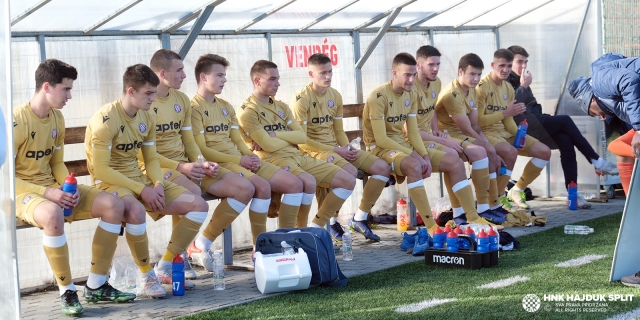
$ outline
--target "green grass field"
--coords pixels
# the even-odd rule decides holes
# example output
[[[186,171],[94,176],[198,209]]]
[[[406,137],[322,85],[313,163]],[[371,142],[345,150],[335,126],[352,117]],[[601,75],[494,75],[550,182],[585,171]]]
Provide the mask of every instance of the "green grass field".
[[[422,260],[377,272],[350,278],[348,286],[343,288],[316,287],[305,291],[285,294],[222,310],[199,314],[184,319],[340,319],[427,319],[602,319],[640,307],[639,289],[608,282],[614,248],[620,221],[621,213],[583,222],[594,228],[596,233],[585,236],[577,235],[565,235],[561,227],[519,238],[521,245],[521,250],[500,253],[499,266],[477,270],[448,269],[426,266]],[[592,294],[636,294],[637,300],[622,302],[604,301],[606,312],[558,312],[561,308],[554,302],[542,301],[540,309],[535,312],[525,312],[521,301],[528,294],[536,294],[543,301],[543,295]],[[400,313],[393,310],[406,305],[432,299],[452,299],[457,300],[416,312]],[[558,263],[591,254],[608,256],[582,266],[564,268],[553,266]],[[531,279],[498,289],[477,289],[478,286],[514,276],[527,277]]]

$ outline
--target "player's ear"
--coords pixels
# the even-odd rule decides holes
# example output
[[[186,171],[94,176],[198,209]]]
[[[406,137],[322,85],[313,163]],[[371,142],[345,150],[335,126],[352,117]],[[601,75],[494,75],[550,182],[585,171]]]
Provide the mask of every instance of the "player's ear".
[[[308,73],[309,77],[311,77],[312,79],[313,75],[313,71],[309,70]]]
[[[464,72],[465,71],[461,68],[458,68],[458,76],[463,76]]]

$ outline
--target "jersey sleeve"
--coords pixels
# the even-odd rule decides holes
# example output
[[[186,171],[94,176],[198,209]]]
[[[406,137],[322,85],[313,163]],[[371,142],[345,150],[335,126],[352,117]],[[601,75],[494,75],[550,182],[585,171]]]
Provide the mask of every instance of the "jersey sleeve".
[[[192,104],[191,117],[191,123],[193,135],[194,137],[200,135],[204,134],[204,128],[202,112],[203,112],[202,108],[196,106]]]
[[[336,112],[336,116],[333,123],[333,128],[336,139],[339,146],[343,146],[348,145],[349,141],[344,130],[343,118],[344,112],[342,97],[339,94],[336,100],[337,107]]]
[[[488,94],[488,90],[492,90],[487,86],[479,86],[476,91],[478,99],[477,103],[478,111],[478,122],[481,127],[486,127],[494,124],[499,122],[504,119],[503,111],[486,114],[487,98]]]
[[[372,92],[365,103],[369,105],[369,116],[371,120],[385,120],[386,103],[387,104],[386,98],[378,92]],[[377,136],[376,139],[377,142]]]
[[[57,122],[56,127],[59,128],[58,133],[56,138],[55,149],[50,162],[51,171],[54,178],[58,183],[58,184],[62,185],[67,176],[69,176],[69,172],[64,162],[64,148],[65,130],[66,126],[64,118],[61,113],[58,113],[56,118]]]
[[[463,96],[456,96],[451,93],[449,93],[442,96],[441,101],[442,105],[450,117],[453,117],[462,115],[466,115],[466,104]]]
[[[230,138],[236,146],[242,155],[253,155],[253,153],[247,146],[242,139],[240,131],[239,123],[236,112],[230,104],[228,107],[231,127],[230,130]],[[238,158],[238,163],[240,161]]]
[[[181,134],[181,139],[185,148],[185,152],[190,162],[195,162],[200,154],[201,153],[197,145],[194,140],[194,133],[192,125],[192,109],[194,109],[190,107],[190,102],[186,96],[187,95],[182,94],[183,98],[185,102],[185,113],[184,122],[180,132]]]
[[[296,121],[302,125],[306,125],[308,120],[309,106],[309,101],[307,97],[303,97],[297,94],[291,99],[290,108],[293,110]]]
[[[247,135],[263,149],[268,152],[274,152],[290,145],[289,143],[281,139],[275,138],[271,138],[259,122],[259,117],[256,111],[253,108],[249,109],[248,107],[240,114],[239,121],[240,125]]]
[[[420,135],[420,132],[417,123],[417,114],[418,106],[421,102],[416,93],[412,100],[410,113],[409,113],[406,121],[407,127],[407,133],[409,141],[419,155],[422,157],[427,153]],[[409,155],[412,153],[408,153]]]
[[[28,133],[26,129],[26,124],[22,120],[22,118],[15,115],[14,113],[14,125],[13,130],[14,134],[13,145],[13,152],[14,156],[17,155],[19,147],[26,142],[28,138]],[[16,186],[16,194],[20,194],[30,192],[37,193],[43,196],[47,188],[44,186],[37,185],[23,180],[17,177],[16,178],[15,182]]]
[[[285,141],[291,144],[304,144],[307,140],[306,134],[300,125],[296,120],[293,114],[289,108],[287,107],[284,108],[286,117],[285,118],[287,127],[289,131],[276,131],[276,137]]]

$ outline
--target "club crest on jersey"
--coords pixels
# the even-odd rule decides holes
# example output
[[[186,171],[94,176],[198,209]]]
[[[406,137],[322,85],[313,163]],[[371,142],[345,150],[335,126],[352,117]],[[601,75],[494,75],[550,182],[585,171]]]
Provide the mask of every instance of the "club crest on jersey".
[[[434,91],[432,91],[432,99],[435,99],[436,97],[436,92]]]
[[[507,100],[507,94],[506,93],[503,95],[503,99],[506,100]]]
[[[225,116],[228,116],[229,114],[228,110],[223,108],[222,110],[222,114]]]
[[[283,169],[287,171],[290,171],[290,166],[285,166]]]
[[[475,104],[475,103],[472,99],[469,103],[470,107],[473,108]]]
[[[181,106],[178,104],[174,104],[174,110],[178,113],[180,113],[182,110]]]
[[[115,190],[112,194],[115,196],[118,196],[118,192],[116,191]]]
[[[432,142],[433,143],[429,143],[428,145],[428,148],[431,149],[435,147],[436,145],[436,144]]]
[[[145,133],[147,129],[146,125],[143,123],[142,122],[139,126],[139,129],[141,133]]]
[[[405,99],[404,103],[405,105],[405,107],[409,107],[410,103],[410,100],[409,99]]]
[[[25,204],[29,202],[31,198],[31,196],[27,196],[23,199],[22,203]]]
[[[244,177],[244,174],[241,172],[240,172],[238,174],[240,177]]]
[[[172,175],[172,173],[170,172],[168,172],[164,174],[163,177],[164,180],[168,180]]]
[[[328,102],[328,106],[329,108],[333,108],[335,106],[335,102],[333,100],[329,100]]]
[[[396,151],[391,151],[389,154],[390,157],[394,157],[392,156],[396,155]]]
[[[281,111],[279,111],[277,112],[280,117],[284,119],[285,118],[285,114]]]
[[[57,129],[54,128],[52,131],[52,137],[54,140],[57,136]]]
[[[334,156],[330,156],[327,158],[327,162],[332,163],[334,160],[335,159]]]

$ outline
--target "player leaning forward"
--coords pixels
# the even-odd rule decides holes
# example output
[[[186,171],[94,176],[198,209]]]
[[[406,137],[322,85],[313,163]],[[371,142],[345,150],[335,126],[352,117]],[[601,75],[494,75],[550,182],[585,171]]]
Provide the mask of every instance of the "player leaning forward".
[[[374,154],[390,164],[394,174],[401,180],[406,176],[409,195],[414,203],[431,235],[437,226],[432,216],[424,185],[424,179],[430,176],[432,168],[432,160],[434,166],[439,167],[441,161],[446,153],[433,148],[426,150],[418,129],[416,115],[420,101],[416,91],[412,91],[417,72],[416,61],[409,53],[400,53],[392,60],[393,76],[392,80],[375,88],[366,101],[363,113],[364,139],[368,149]],[[474,205],[473,193],[468,182],[464,180],[467,184],[458,186],[461,181],[454,181],[454,190],[466,213],[469,222],[489,223],[478,215]],[[407,140],[403,130],[406,122]]]
[[[36,92],[30,101],[13,109],[14,121],[13,125],[16,184],[16,216],[34,226],[43,230],[43,247],[60,291],[62,313],[71,316],[80,316],[83,312],[72,278],[67,241],[64,231],[64,222],[95,218],[100,219],[93,238],[92,247],[91,266],[84,293],[84,298],[91,302],[103,300],[121,302],[135,299],[135,295],[124,293],[112,288],[106,280],[116,247],[116,243],[122,221],[129,223],[140,219],[144,222],[145,212],[136,215],[126,214],[123,219],[124,203],[113,195],[85,185],[79,185],[74,195],[61,190],[61,186],[69,173],[64,163],[64,151],[65,121],[60,111],[71,97],[71,90],[78,73],[75,68],[61,61],[54,59],[48,59],[40,64],[36,71]],[[68,217],[64,215],[63,209],[73,209]]]
[[[261,161],[259,157],[252,152],[242,140],[235,111],[229,102],[217,97],[222,91],[226,82],[226,72],[229,62],[223,57],[213,54],[206,54],[199,58],[195,67],[195,73],[198,85],[198,91],[191,100],[193,133],[196,142],[206,159],[219,163],[221,168],[233,172],[235,177],[248,181],[256,188],[249,209],[249,215],[254,247],[258,235],[266,231],[267,213],[270,203],[271,191],[283,194],[286,199],[293,197],[302,198],[302,181],[293,174],[265,161]],[[296,216],[299,209],[299,200],[296,204],[282,208],[284,216]]]
[[[326,199],[322,204],[313,220],[308,225],[312,227],[322,227],[332,218],[352,192],[355,185],[355,178],[347,172],[332,164],[304,155],[294,145],[306,143],[307,137],[287,105],[274,99],[279,86],[279,72],[275,63],[264,60],[254,62],[250,73],[253,84],[253,94],[248,97],[237,111],[241,131],[244,141],[252,146],[261,159],[278,166],[296,175],[303,183],[303,192],[302,199],[287,199],[283,197],[279,220],[280,227],[294,227],[299,221],[307,221],[313,197],[317,186],[331,189]],[[287,214],[283,216],[282,207],[294,206],[296,202],[300,206],[297,215]]]
[[[390,176],[390,166],[384,161],[368,152],[360,150],[350,150],[348,144],[349,142],[343,128],[343,104],[341,94],[335,89],[331,87],[332,71],[332,66],[330,58],[323,54],[314,54],[308,59],[309,72],[312,82],[296,93],[290,104],[296,118],[307,135],[307,142],[299,146],[306,154],[326,162],[335,164],[356,177],[358,168],[372,175],[365,187],[359,209],[349,223],[356,231],[362,234],[368,239],[379,241],[379,236],[375,235],[368,226],[367,219],[368,214],[383,190]],[[330,221],[332,237],[338,241],[342,240],[343,230],[334,215]]]
[[[194,263],[204,267],[208,271],[213,271],[213,262],[210,250],[212,243],[239,215],[243,211],[254,194],[254,188],[245,178],[232,174],[228,169],[218,168],[217,164],[207,162],[206,168],[199,168],[195,162],[201,151],[195,141],[191,124],[192,119],[191,115],[192,111],[190,99],[179,90],[186,76],[182,59],[178,54],[170,50],[160,49],[151,58],[150,67],[158,77],[160,82],[157,88],[157,100],[153,103],[149,112],[156,119],[156,131],[157,147],[163,179],[183,187],[200,199],[201,191],[223,198],[214,211],[211,219],[203,231],[188,248],[188,255]],[[206,213],[202,216],[193,217],[202,224],[206,218]],[[191,272],[190,278],[195,278],[195,272]],[[201,181],[199,186],[191,180]],[[174,219],[174,232],[178,220]],[[160,281],[164,283],[163,278],[159,275]],[[170,258],[166,255],[163,260]],[[192,284],[187,282],[187,287]]]
[[[160,283],[171,283],[171,260],[178,254],[183,252],[196,235],[207,215],[208,205],[202,198],[171,182],[163,180],[155,144],[156,137],[155,120],[152,114],[148,111],[154,101],[159,79],[150,68],[141,63],[127,68],[123,77],[123,94],[121,98],[105,105],[99,109],[90,121],[85,134],[85,147],[88,168],[95,186],[119,197],[125,204],[125,214],[137,214],[147,212],[155,221],[166,215],[176,215],[183,216],[174,227],[165,254],[157,265],[155,272],[149,264],[148,243],[143,219],[142,226],[132,229],[127,225],[127,242],[136,244],[132,253],[145,281],[145,291],[153,297],[162,297],[166,294],[156,279],[156,274]],[[142,152],[146,173],[142,172],[138,165],[138,152]],[[186,284],[187,288],[192,288],[194,284]]]

